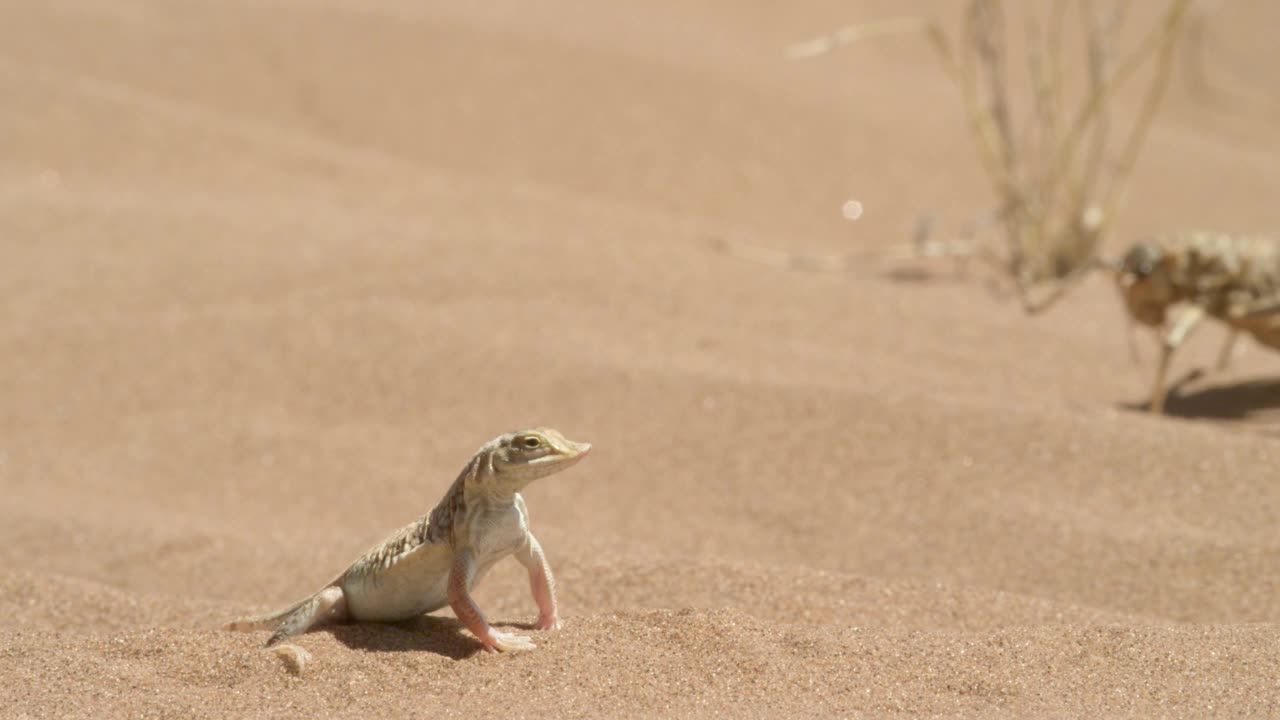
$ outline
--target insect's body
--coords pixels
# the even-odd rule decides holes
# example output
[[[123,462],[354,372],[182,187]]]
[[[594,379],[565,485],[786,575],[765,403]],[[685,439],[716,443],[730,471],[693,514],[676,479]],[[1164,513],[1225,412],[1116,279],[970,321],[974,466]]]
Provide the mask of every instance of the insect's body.
[[[1148,325],[1162,325],[1167,309],[1178,302],[1188,302],[1202,306],[1207,314],[1239,329],[1251,332],[1256,328],[1261,331],[1260,342],[1280,348],[1280,319],[1273,328],[1248,319],[1255,308],[1280,302],[1280,243],[1267,236],[1243,236],[1201,233],[1184,233],[1162,237],[1156,242],[1140,242],[1131,248],[1121,263],[1121,288],[1130,312],[1136,320]],[[1126,284],[1125,275],[1133,278]]]
[[[1162,411],[1165,394],[1165,379],[1171,354],[1198,322],[1208,315],[1229,326],[1233,331],[1219,363],[1224,364],[1236,332],[1245,332],[1264,345],[1280,350],[1280,241],[1272,237],[1190,232],[1163,236],[1157,240],[1135,243],[1115,267],[1117,283],[1129,313],[1136,321],[1164,332],[1162,354],[1150,402],[1152,411]],[[1169,310],[1178,304],[1186,308],[1170,323]]]

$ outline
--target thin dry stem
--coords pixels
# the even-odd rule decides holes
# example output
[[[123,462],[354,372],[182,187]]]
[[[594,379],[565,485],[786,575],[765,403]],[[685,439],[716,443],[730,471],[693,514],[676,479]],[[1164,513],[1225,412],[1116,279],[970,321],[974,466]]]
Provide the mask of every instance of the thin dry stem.
[[[962,18],[956,51],[938,22],[922,18],[897,18],[844,28],[831,35],[792,46],[791,57],[813,57],[866,39],[923,31],[959,91],[965,116],[981,163],[998,198],[1006,245],[1003,272],[1012,279],[1027,312],[1038,312],[1062,295],[1055,289],[1046,301],[1032,301],[1029,288],[1047,281],[1070,286],[1097,264],[1097,251],[1124,198],[1126,186],[1167,84],[1178,36],[1191,0],[1170,0],[1164,13],[1130,53],[1113,62],[1113,41],[1130,7],[1120,0],[1100,14],[1093,0],[1074,0],[1081,19],[1087,77],[1084,93],[1065,126],[1060,120],[1067,110],[1063,49],[1064,28],[1073,0],[1053,0],[1048,9],[1043,36],[1033,9],[1019,8],[1029,15],[1025,28],[1030,40],[1026,60],[1031,82],[1031,125],[1023,135],[1013,124],[1004,4],[999,0],[969,0]],[[1110,152],[1110,103],[1153,57],[1155,67],[1135,120],[1117,154]]]
[[[1111,183],[1101,203],[1103,222],[1109,223],[1123,200],[1127,185],[1155,114],[1167,87],[1173,63],[1178,33],[1190,4],[1189,0],[1178,0],[1165,17],[1163,28],[1165,40],[1160,47],[1155,69],[1155,75],[1139,110],[1139,114],[1120,154]]]

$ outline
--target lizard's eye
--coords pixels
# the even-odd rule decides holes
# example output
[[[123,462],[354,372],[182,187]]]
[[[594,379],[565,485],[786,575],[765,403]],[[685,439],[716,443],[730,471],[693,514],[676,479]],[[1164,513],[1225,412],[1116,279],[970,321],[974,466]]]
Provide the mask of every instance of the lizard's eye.
[[[525,449],[536,449],[541,446],[541,442],[538,437],[528,436],[522,439],[521,444]]]

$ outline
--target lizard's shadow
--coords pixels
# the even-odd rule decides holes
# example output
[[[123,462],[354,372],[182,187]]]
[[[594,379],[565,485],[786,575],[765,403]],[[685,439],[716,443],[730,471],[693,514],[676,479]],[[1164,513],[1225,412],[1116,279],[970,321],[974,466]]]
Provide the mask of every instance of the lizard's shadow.
[[[1201,370],[1192,370],[1170,387],[1165,403],[1165,413],[1170,416],[1191,419],[1230,420],[1236,421],[1274,419],[1280,409],[1280,377],[1227,383],[1216,383],[1192,390],[1186,390],[1186,386],[1206,377],[1213,383],[1213,375],[1207,375]],[[1138,402],[1125,403],[1121,406],[1129,411],[1147,412],[1146,400]]]
[[[368,622],[332,624],[325,627],[340,642],[350,648],[378,652],[429,652],[455,660],[465,659],[483,651],[483,646],[473,637],[465,632],[462,624],[454,618],[429,615],[424,615],[413,619],[391,623]],[[494,628],[532,629],[533,625],[518,623],[494,623]]]

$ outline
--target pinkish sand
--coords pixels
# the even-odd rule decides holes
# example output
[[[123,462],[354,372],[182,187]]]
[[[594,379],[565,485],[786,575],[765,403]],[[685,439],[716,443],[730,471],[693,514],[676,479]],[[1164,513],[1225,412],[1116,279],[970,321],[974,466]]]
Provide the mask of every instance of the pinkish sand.
[[[954,3],[808,0],[790,4],[572,2],[463,4],[292,0],[55,0],[0,7],[0,617],[0,717],[294,717],[1273,716],[1280,712],[1280,362],[1246,341],[1231,371],[1179,387],[1166,418],[1131,409],[1146,395],[1153,352],[1133,366],[1115,293],[1099,277],[1043,318],[1026,319],[1009,300],[933,266],[928,282],[894,280],[894,262],[834,276],[780,271],[714,253],[714,236],[796,251],[867,249],[904,239],[918,211],[936,210],[951,227],[990,201],[952,91],[921,40],[901,39],[810,62],[786,61],[783,47],[846,22],[921,10],[953,15]],[[299,678],[258,648],[264,636],[221,632],[220,623],[306,595],[391,530],[430,509],[473,449],[499,431],[546,423],[597,447],[588,461],[527,491],[538,534],[559,577],[565,626],[524,655],[486,655],[447,611],[411,623],[324,628],[299,639],[315,658]],[[1276,5],[1223,2],[1203,37],[1207,89],[1180,70],[1150,138],[1114,243],[1171,228],[1277,229],[1280,147]],[[519,566],[504,563],[477,589],[478,602],[498,625],[521,626],[537,614]],[[1177,357],[1176,377],[1211,362],[1223,332],[1206,328]],[[839,217],[849,197],[867,209],[857,224]]]

